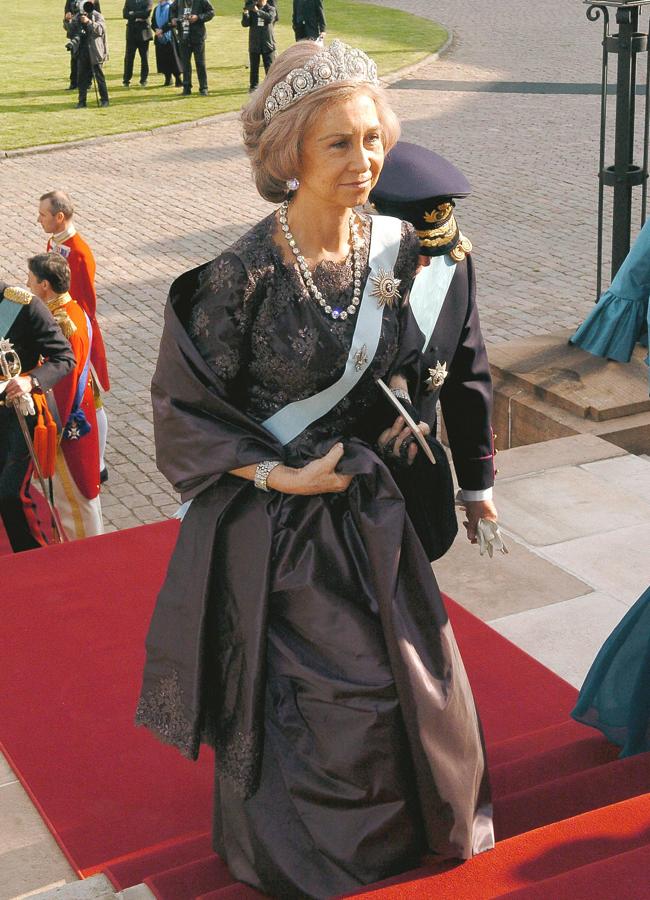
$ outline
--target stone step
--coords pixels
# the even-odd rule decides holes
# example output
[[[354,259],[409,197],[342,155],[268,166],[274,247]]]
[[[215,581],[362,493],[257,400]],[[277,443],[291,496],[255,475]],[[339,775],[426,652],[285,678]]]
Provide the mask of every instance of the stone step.
[[[140,884],[116,893],[108,878],[101,873],[88,878],[59,885],[55,887],[22,895],[14,900],[69,900],[151,900],[154,896],[146,885]]]
[[[650,397],[648,391],[648,369],[644,362],[647,350],[637,346],[630,363],[618,363],[596,357],[567,343],[571,332],[565,331],[500,344],[490,348],[490,361],[494,382],[494,430],[499,434],[495,444],[501,450],[579,434],[598,435],[631,453],[647,453],[650,448]]]

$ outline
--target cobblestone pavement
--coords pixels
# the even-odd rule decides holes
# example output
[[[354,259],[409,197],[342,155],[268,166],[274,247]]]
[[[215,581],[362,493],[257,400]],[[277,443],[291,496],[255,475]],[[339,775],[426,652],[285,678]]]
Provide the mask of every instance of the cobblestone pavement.
[[[430,146],[455,160],[471,179],[475,193],[458,210],[462,228],[474,243],[484,330],[489,341],[495,342],[577,325],[594,299],[599,97],[579,87],[599,81],[601,25],[588,22],[580,0],[548,0],[542,5],[522,0],[436,0],[382,0],[387,4],[443,22],[454,36],[452,46],[440,60],[428,63],[391,85],[391,99],[402,120],[404,138]],[[57,185],[72,192],[78,207],[77,225],[96,251],[101,321],[110,356],[113,389],[108,396],[110,480],[102,498],[107,528],[114,529],[156,520],[174,511],[177,498],[155,468],[148,388],[157,352],[166,288],[177,274],[216,255],[270,208],[255,193],[240,143],[237,116],[230,115],[197,127],[0,161],[0,205],[5,232],[0,253],[0,279],[23,281],[26,258],[43,247],[43,234],[35,223],[37,196]],[[493,82],[513,82],[512,92],[494,91]],[[575,85],[577,93],[563,93],[566,83]]]

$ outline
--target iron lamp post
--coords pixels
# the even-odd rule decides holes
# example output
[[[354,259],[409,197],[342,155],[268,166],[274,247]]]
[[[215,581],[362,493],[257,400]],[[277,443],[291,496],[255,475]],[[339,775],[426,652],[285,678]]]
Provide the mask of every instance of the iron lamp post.
[[[642,186],[641,225],[646,219],[648,167],[648,131],[650,123],[650,54],[648,50],[648,31],[639,31],[639,21],[642,8],[650,5],[650,0],[582,0],[588,6],[587,17],[592,22],[602,18],[603,25],[598,216],[597,279],[597,299],[602,293],[604,186],[613,187],[611,278],[615,275],[630,249],[633,187]],[[637,72],[637,55],[646,52],[645,111],[642,166],[634,163],[635,107]],[[608,72],[610,53],[618,56],[615,102],[614,165],[606,165]],[[614,19],[619,31],[613,35],[610,31],[612,16],[609,9],[614,10]]]

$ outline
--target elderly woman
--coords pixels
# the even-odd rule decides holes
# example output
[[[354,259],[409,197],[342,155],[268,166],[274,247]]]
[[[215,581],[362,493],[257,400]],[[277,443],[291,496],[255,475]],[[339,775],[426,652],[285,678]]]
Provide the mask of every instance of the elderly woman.
[[[432,465],[399,419],[391,426],[390,406],[376,382],[387,378],[404,402],[421,341],[406,304],[419,246],[410,225],[357,213],[378,178],[385,154],[398,138],[398,124],[377,83],[375,64],[362,53],[335,41],[328,49],[303,41],[281,55],[243,113],[244,137],[258,191],[281,206],[215,260],[181,276],[172,286],[153,391],[158,465],[190,504],[149,631],[147,664],[137,719],[193,758],[202,741],[216,748],[214,845],[235,877],[276,897],[327,898],[416,866],[427,851],[445,858],[466,858],[493,845],[491,811],[480,728],[468,681],[429,563],[436,554],[434,521],[443,464]]]

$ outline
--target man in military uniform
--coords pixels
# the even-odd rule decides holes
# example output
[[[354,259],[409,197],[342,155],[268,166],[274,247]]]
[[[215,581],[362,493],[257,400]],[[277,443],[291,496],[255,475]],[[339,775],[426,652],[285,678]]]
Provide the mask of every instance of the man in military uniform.
[[[423,335],[422,375],[419,394],[414,400],[422,421],[427,422],[435,435],[438,399],[440,403],[460,490],[460,499],[468,514],[465,526],[470,540],[476,543],[479,518],[496,521],[497,515],[492,498],[494,479],[494,445],[491,425],[492,403],[492,381],[476,303],[476,284],[470,241],[460,233],[454,214],[454,198],[465,198],[472,190],[467,180],[452,164],[434,152],[406,142],[399,142],[388,155],[378,182],[370,197],[378,212],[400,218],[413,224],[420,239],[420,267],[410,295],[411,310]]]
[[[11,546],[15,552],[36,548],[41,545],[31,532],[24,504],[27,499],[25,492],[31,475],[31,458],[13,405],[22,395],[48,391],[74,368],[75,362],[73,351],[47,307],[39,300],[21,288],[12,288],[0,283],[0,340],[9,341],[22,364],[22,374],[0,383],[4,389],[0,395],[0,512]],[[31,433],[35,424],[35,416],[27,416],[26,421]],[[39,367],[38,363],[41,357],[45,360]]]
[[[50,411],[58,420],[61,430],[61,439],[58,446],[52,483],[54,502],[68,539],[77,539],[100,534],[104,532],[99,492],[100,482],[99,451],[96,414],[90,370],[90,329],[88,317],[68,292],[70,284],[70,269],[65,259],[59,254],[53,252],[32,257],[28,262],[27,286],[32,293],[45,303],[70,345],[75,357],[75,369],[55,385],[48,402]]]
[[[70,293],[90,319],[92,334],[91,359],[93,378],[96,388],[97,419],[100,443],[100,463],[103,482],[108,476],[104,459],[108,432],[108,422],[105,408],[101,400],[101,392],[108,392],[110,386],[105,346],[96,314],[97,301],[95,283],[96,264],[91,248],[77,231],[73,221],[74,207],[69,195],[61,190],[54,190],[42,195],[39,201],[38,222],[48,235],[47,250],[57,252],[65,258],[69,265],[71,274]]]

